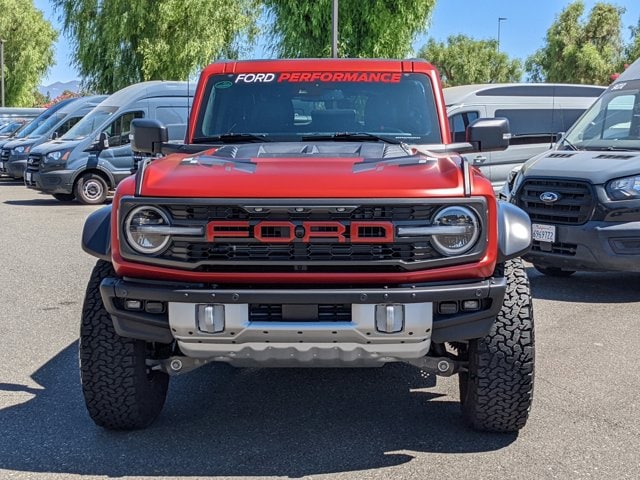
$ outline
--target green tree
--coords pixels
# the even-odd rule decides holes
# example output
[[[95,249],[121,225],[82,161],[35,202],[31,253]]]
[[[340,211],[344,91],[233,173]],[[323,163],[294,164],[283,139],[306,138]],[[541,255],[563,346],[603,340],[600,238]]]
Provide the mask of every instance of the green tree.
[[[256,22],[259,11],[260,0],[51,0],[62,13],[64,30],[70,37],[74,46],[73,59],[83,79],[84,86],[98,93],[110,93],[131,84],[147,80],[185,80],[198,69],[218,58],[236,56],[244,44],[252,41],[257,31]]]
[[[636,59],[640,58],[640,19],[637,25],[630,27],[631,33],[631,41],[627,46],[625,52],[625,63],[629,64],[636,60]]]
[[[403,58],[411,52],[411,44],[416,35],[425,30],[436,0],[396,0],[392,1],[372,0],[340,0],[338,15],[339,19],[338,48],[339,56],[348,57]],[[331,55],[332,35],[332,0],[301,1],[297,0],[264,0],[270,22],[269,33],[272,47],[277,56],[290,58],[303,57],[327,57]]]
[[[54,63],[53,44],[57,38],[57,34],[50,24],[44,17],[41,11],[35,8],[32,0],[0,0],[0,38],[5,40],[4,50],[5,54],[5,106],[32,106],[36,100],[34,94],[38,85],[50,66]]]
[[[621,16],[625,9],[606,3],[596,3],[585,22],[582,18],[585,8],[582,1],[576,1],[565,8],[547,31],[545,45],[528,58],[524,66],[532,81],[596,84],[605,85],[610,82],[610,75],[618,70],[622,59],[623,47],[621,36]]]
[[[521,62],[517,59],[510,59],[507,54],[498,51],[497,40],[476,40],[464,35],[448,36],[447,43],[440,42],[430,39],[427,43],[419,52],[419,57],[426,59],[438,68],[444,86],[452,86],[468,84],[504,82],[518,82],[522,75],[522,69]]]

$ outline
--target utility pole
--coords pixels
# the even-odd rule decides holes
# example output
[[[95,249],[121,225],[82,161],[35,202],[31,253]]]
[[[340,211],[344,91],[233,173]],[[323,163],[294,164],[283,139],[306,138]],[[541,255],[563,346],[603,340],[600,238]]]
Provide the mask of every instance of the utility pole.
[[[501,23],[502,21],[506,21],[508,19],[505,17],[498,17],[498,23],[497,42],[497,50],[499,53],[500,49],[500,35]]]
[[[0,89],[1,107],[5,108],[5,89],[4,66],[4,48],[5,40],[0,38],[0,70],[1,72]]]
[[[337,41],[338,33],[338,0],[333,0],[332,21],[332,57],[337,59],[338,53],[338,45]]]

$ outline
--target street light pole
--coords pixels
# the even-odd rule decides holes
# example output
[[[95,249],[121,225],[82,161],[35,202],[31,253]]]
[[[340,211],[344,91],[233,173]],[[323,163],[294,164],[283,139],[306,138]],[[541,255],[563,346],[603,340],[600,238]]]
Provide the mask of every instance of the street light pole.
[[[498,23],[497,42],[497,49],[498,53],[500,50],[500,37],[501,23],[502,21],[506,21],[508,19],[505,17],[498,17]]]
[[[333,0],[332,17],[332,57],[337,59],[338,53],[337,39],[338,33],[338,0]]]
[[[5,89],[4,66],[4,46],[5,40],[0,38],[0,68],[1,74],[0,85],[0,89],[1,107],[5,108]]]

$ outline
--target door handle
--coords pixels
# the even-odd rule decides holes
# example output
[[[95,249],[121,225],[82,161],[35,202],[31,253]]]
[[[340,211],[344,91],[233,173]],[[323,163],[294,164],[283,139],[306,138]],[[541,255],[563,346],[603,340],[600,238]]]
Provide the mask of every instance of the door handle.
[[[484,163],[487,159],[487,157],[481,155],[474,157],[473,162],[475,164],[479,164]]]

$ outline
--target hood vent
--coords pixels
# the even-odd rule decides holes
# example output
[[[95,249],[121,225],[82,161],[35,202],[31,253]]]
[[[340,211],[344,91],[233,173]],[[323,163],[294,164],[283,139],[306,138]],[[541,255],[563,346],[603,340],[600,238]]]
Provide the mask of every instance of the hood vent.
[[[569,158],[573,156],[575,154],[573,153],[553,153],[549,155],[548,154],[547,158]]]
[[[212,157],[247,161],[254,158],[311,158],[316,157],[363,158],[367,160],[376,160],[409,156],[401,145],[380,143],[342,142],[307,143],[277,143],[250,144],[244,145],[224,145],[216,150]],[[200,156],[204,158],[208,156]]]
[[[601,154],[597,156],[594,158],[599,159],[630,159],[635,157],[637,155],[631,154],[632,155],[626,154]]]

